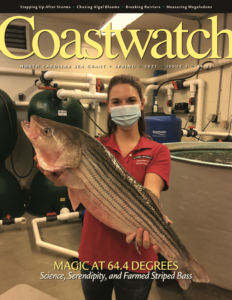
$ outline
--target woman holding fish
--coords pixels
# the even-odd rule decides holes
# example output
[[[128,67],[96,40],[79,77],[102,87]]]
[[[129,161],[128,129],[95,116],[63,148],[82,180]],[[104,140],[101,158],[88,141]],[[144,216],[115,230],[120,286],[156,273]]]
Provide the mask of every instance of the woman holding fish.
[[[84,294],[86,300],[107,300],[111,299],[114,287],[117,300],[128,299],[139,299],[143,300],[147,299],[151,288],[152,280],[151,276],[145,279],[128,279],[128,274],[144,274],[148,273],[152,270],[146,267],[146,262],[152,262],[157,261],[157,254],[161,249],[156,245],[151,245],[149,232],[139,227],[137,231],[127,235],[113,229],[102,223],[86,210],[81,239],[81,244],[79,250],[79,260],[89,262],[89,270],[82,270],[83,275],[92,272],[106,274],[108,279],[104,281],[83,279],[82,284]],[[144,110],[144,104],[145,100],[142,95],[142,86],[138,78],[131,75],[120,75],[112,78],[109,84],[108,91],[108,118],[107,123],[108,131],[106,135],[98,139],[116,158],[122,165],[138,182],[151,191],[152,197],[157,205],[159,205],[160,192],[168,189],[170,169],[170,153],[167,147],[163,145],[150,140],[146,135],[145,131]],[[59,179],[59,175],[41,169],[48,178],[57,186],[63,185]],[[113,273],[116,274],[118,279],[109,279]],[[121,192],[124,193],[124,188],[122,185]],[[99,269],[91,267],[98,265]],[[172,223],[168,218],[167,223]],[[135,245],[131,242],[135,240]]]

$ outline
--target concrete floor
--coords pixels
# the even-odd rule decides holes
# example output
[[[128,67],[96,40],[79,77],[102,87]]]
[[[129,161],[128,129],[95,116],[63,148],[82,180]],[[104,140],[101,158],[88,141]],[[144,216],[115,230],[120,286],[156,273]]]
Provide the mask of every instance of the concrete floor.
[[[57,280],[40,280],[41,272],[54,274],[61,273],[65,274],[66,280],[69,276],[70,270],[58,271],[54,271],[54,262],[59,263],[63,261],[65,265],[70,257],[42,248],[39,251],[36,245],[32,228],[31,221],[34,217],[26,212],[24,216],[27,220],[27,224],[15,224],[7,226],[0,226],[0,264],[1,268],[0,277],[0,300],[2,295],[15,286],[21,284],[25,284],[32,287],[57,299],[62,300],[84,300],[80,279],[63,281]],[[67,221],[62,223],[57,221],[52,223],[43,223],[39,224],[39,229],[42,240],[46,242],[76,251],[78,251],[80,240],[82,225],[80,221]],[[183,300],[183,291],[177,284],[173,284],[162,287],[157,287],[154,280],[150,294],[149,300]],[[114,294],[112,299],[115,299]],[[80,271],[73,271],[78,273]]]

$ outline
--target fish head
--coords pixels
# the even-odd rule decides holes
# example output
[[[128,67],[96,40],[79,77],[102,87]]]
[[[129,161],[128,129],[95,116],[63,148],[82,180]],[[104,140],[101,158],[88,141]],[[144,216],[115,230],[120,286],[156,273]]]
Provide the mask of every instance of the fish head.
[[[52,172],[61,171],[68,168],[77,168],[80,162],[81,156],[81,146],[80,141],[78,138],[78,134],[73,134],[74,127],[57,122],[47,119],[42,118],[37,116],[31,116],[30,121],[31,122],[23,121],[21,123],[22,128],[34,147],[39,165],[45,170]]]

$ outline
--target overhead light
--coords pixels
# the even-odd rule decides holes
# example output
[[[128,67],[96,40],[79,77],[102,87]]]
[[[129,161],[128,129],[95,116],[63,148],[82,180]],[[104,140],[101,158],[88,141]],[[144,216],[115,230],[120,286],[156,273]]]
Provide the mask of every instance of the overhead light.
[[[144,13],[130,13],[126,14],[122,13],[117,13],[119,14],[112,14],[110,18],[100,29],[101,31],[105,29],[110,22],[112,25],[112,30],[119,30],[123,29],[141,16]],[[102,31],[102,35],[105,35],[104,31],[103,33]],[[116,34],[114,33],[110,34],[112,35],[112,36]]]

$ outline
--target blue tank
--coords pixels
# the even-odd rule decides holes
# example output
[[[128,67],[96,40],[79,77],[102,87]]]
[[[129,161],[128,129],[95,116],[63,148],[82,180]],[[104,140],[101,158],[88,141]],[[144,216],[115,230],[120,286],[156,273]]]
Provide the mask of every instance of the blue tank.
[[[166,143],[181,142],[181,119],[177,117],[176,116],[175,114],[167,115],[160,115],[151,113],[149,116],[148,113],[145,117],[146,129],[146,134],[148,134],[152,139],[153,140],[160,143]]]

